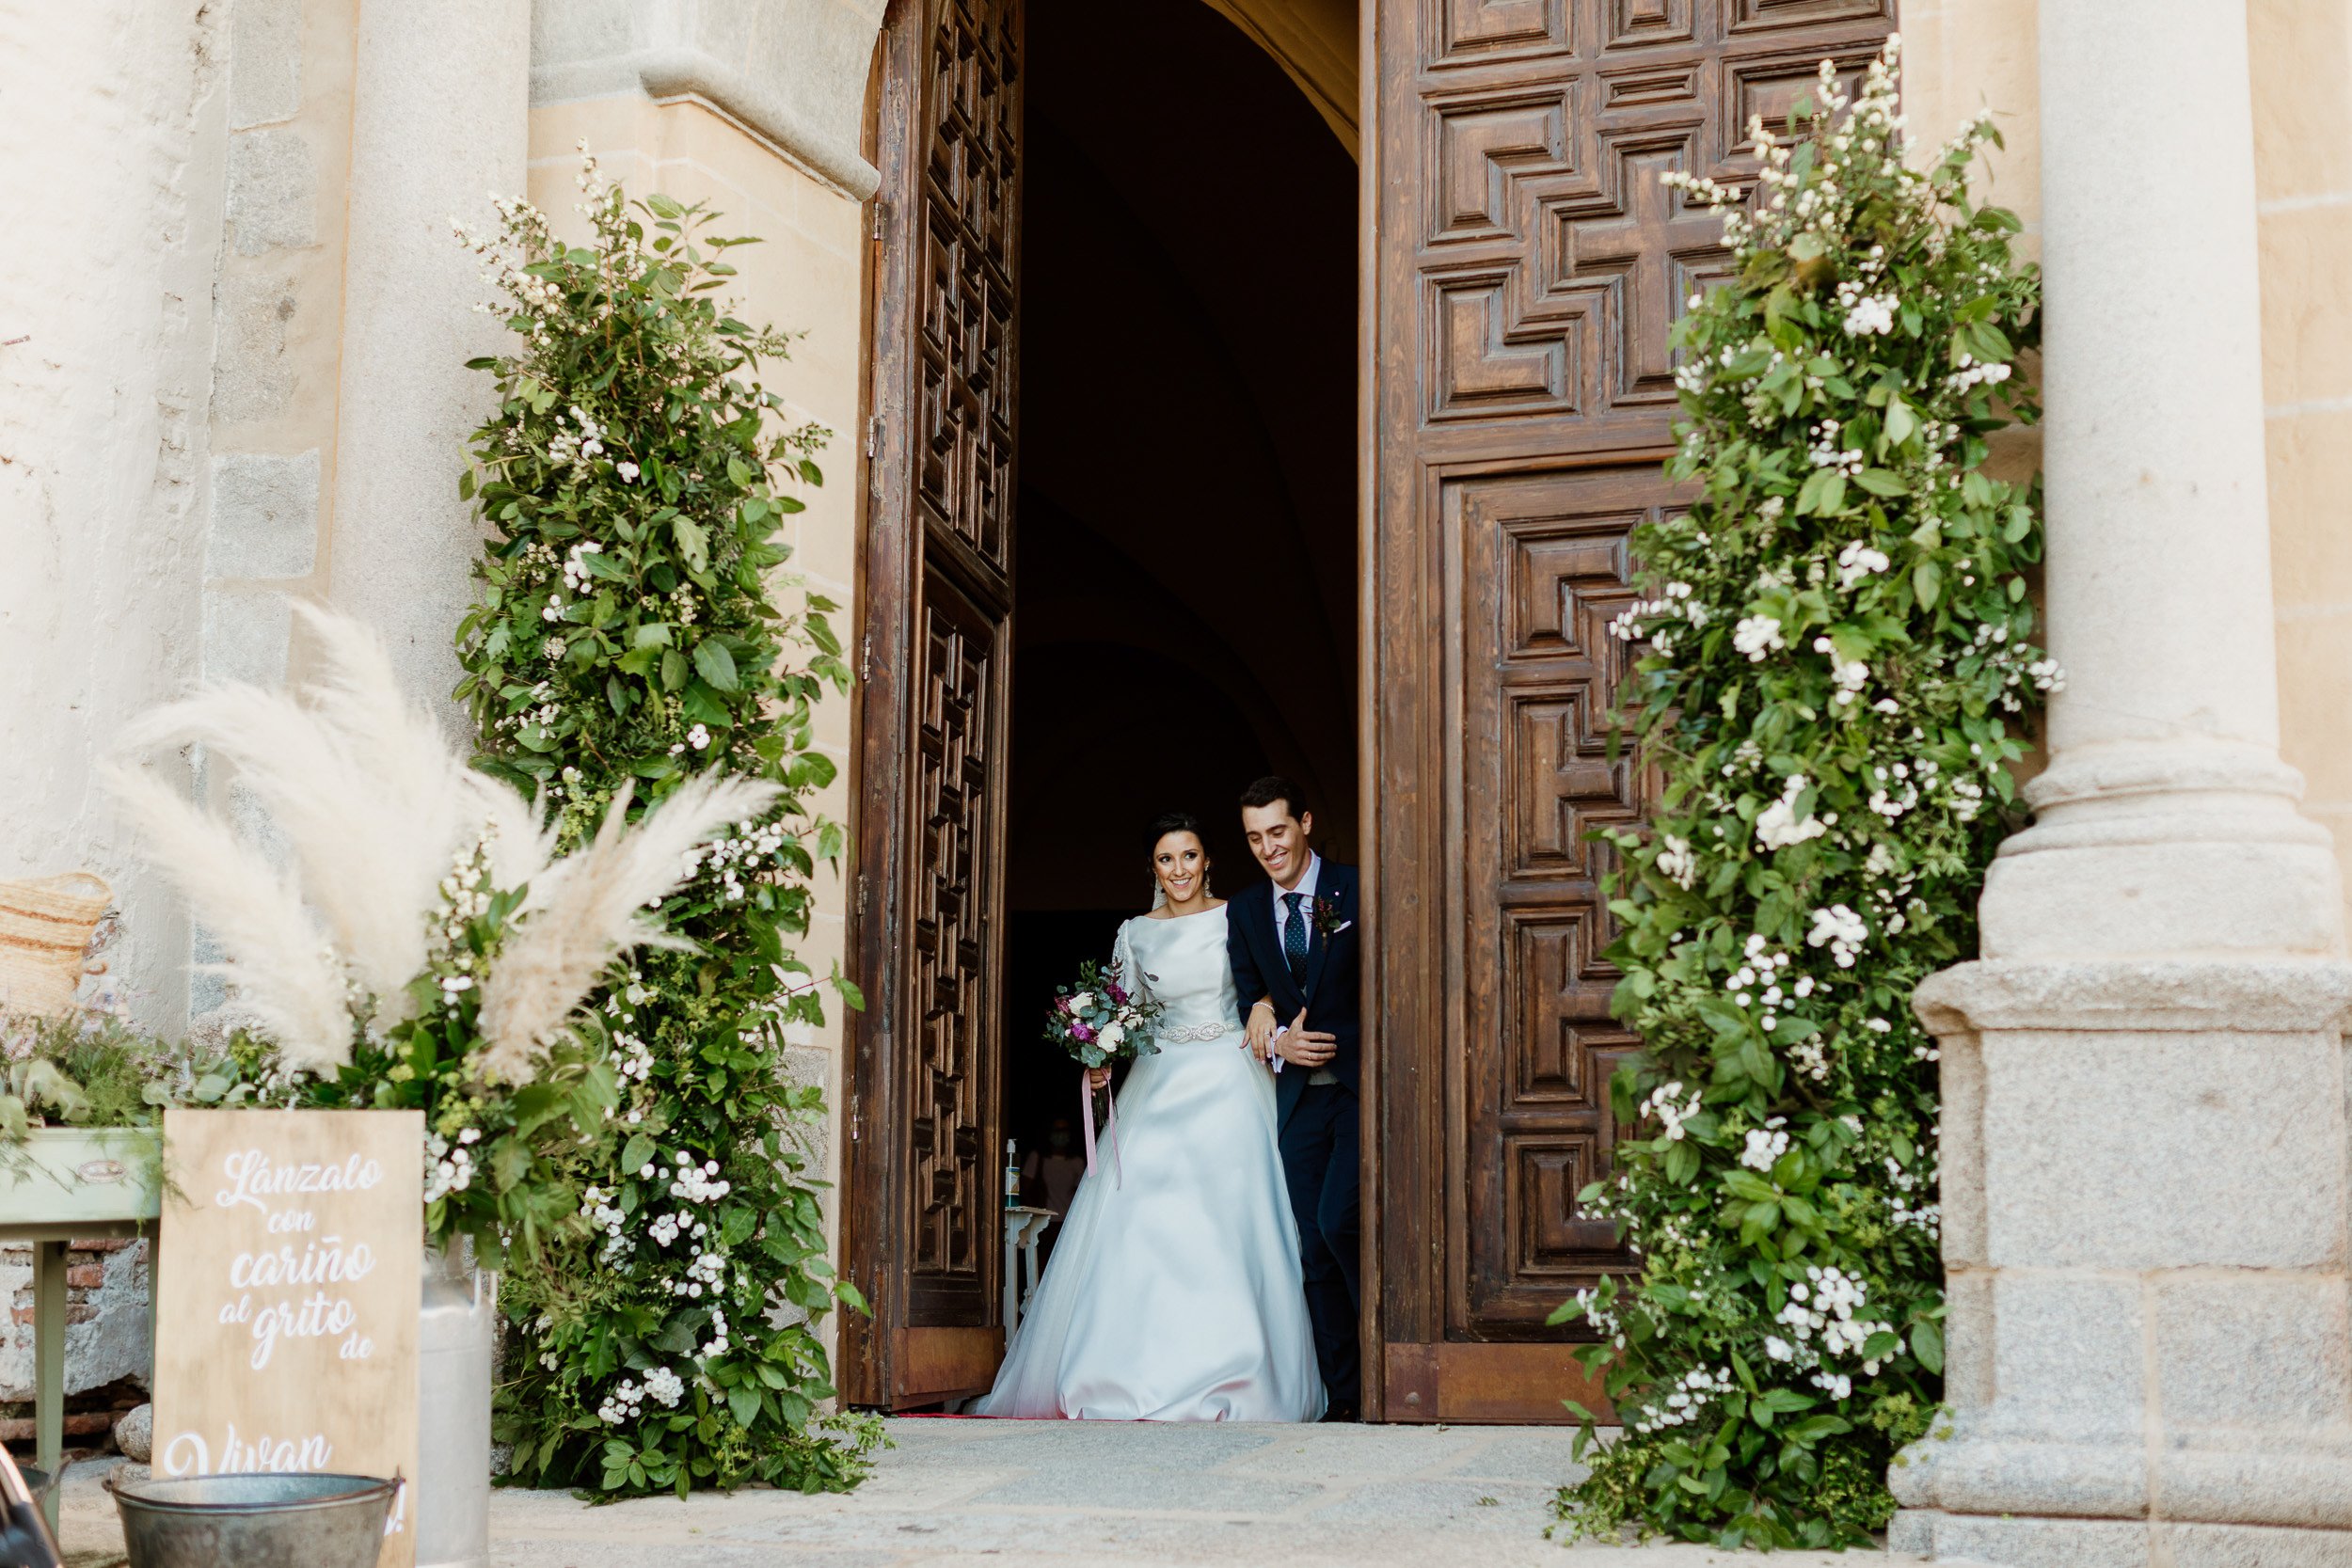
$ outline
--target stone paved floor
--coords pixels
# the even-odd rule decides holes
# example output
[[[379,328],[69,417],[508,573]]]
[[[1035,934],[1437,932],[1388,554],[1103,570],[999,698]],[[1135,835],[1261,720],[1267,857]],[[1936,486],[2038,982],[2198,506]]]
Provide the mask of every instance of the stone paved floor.
[[[1555,1429],[1319,1426],[1123,1425],[905,1419],[889,1423],[898,1449],[882,1455],[875,1477],[850,1497],[816,1498],[766,1491],[588,1507],[561,1493],[494,1493],[493,1557],[498,1568],[923,1568],[987,1563],[1070,1565],[1212,1564],[1296,1568],[1475,1564],[1486,1568],[1558,1562],[1562,1548],[1542,1539],[1550,1493],[1571,1472],[1570,1433]],[[64,1541],[78,1568],[119,1562],[111,1506],[96,1485],[103,1467],[88,1465],[68,1476]],[[1735,1555],[1695,1547],[1583,1548],[1571,1554],[1577,1568],[1687,1568],[1739,1560]],[[1817,1568],[1845,1560],[1854,1568],[1894,1560],[1795,1553],[1770,1559],[1770,1568]]]

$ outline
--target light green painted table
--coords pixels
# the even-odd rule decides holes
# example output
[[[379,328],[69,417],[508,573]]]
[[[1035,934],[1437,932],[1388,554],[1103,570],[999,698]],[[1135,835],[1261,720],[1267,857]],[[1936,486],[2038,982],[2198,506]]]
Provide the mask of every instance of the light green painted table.
[[[67,1271],[70,1242],[83,1238],[150,1237],[156,1235],[161,1196],[160,1134],[152,1130],[50,1128],[31,1132],[27,1162],[0,1155],[0,1242],[30,1242],[34,1257],[34,1343],[36,1372],[36,1465],[55,1477],[62,1461],[68,1298]],[[53,1489],[45,1509],[56,1525],[56,1494]],[[151,1302],[155,1259],[150,1250]]]

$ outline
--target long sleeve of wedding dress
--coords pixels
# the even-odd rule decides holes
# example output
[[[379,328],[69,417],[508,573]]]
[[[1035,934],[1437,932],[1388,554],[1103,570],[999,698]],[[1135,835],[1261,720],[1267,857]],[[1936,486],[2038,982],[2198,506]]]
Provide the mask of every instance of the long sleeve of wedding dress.
[[[1325,1401],[1301,1281],[1298,1241],[1283,1181],[1270,1075],[1244,1050],[1227,955],[1224,906],[1186,917],[1128,920],[1113,947],[1124,985],[1142,987],[1162,1006],[1157,1053],[1136,1062],[1118,1094],[1119,1161],[1104,1147],[1075,1195],[1051,1262],[979,1414],[1033,1418],[1315,1420]]]

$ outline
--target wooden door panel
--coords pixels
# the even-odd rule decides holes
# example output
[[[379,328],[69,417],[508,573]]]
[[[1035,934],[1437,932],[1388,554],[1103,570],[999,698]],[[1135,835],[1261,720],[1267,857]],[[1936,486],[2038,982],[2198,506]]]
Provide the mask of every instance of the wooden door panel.
[[[920,1326],[983,1326],[995,1296],[994,1117],[998,1061],[993,999],[998,920],[993,905],[1005,763],[1001,746],[1005,672],[1000,622],[934,568],[925,573],[911,779],[917,847],[907,958],[908,1012],[915,1053],[906,1115],[911,1178],[903,1219],[910,1246],[905,1323]]]
[[[1376,1027],[1366,1160],[1375,1223],[1366,1331],[1385,1342],[1370,1406],[1390,1419],[1560,1419],[1559,1398],[1591,1399],[1545,1316],[1578,1287],[1631,1262],[1575,1195],[1606,1169],[1613,1137],[1606,1083],[1636,1042],[1610,1018],[1603,850],[1584,835],[1644,815],[1645,780],[1608,748],[1608,722],[1625,664],[1605,625],[1629,601],[1627,538],[1636,522],[1679,501],[1661,477],[1675,410],[1670,329],[1690,297],[1724,273],[1719,225],[1660,183],[1670,170],[1752,179],[1751,114],[1780,126],[1825,55],[1855,76],[1892,27],[1891,0],[1366,0],[1375,10],[1368,203],[1371,501],[1366,538],[1367,815],[1382,850],[1368,870],[1375,942],[1368,978]]]
[[[1611,935],[1598,883],[1613,857],[1589,832],[1639,820],[1644,791],[1630,758],[1612,755],[1605,718],[1626,661],[1607,624],[1629,603],[1626,537],[1654,506],[1659,482],[1640,470],[1613,467],[1575,472],[1468,481],[1453,487],[1452,519],[1464,556],[1458,614],[1467,651],[1462,705],[1468,718],[1459,794],[1465,803],[1466,1035],[1455,1098],[1464,1108],[1461,1236],[1446,1317],[1448,1333],[1489,1337],[1538,1331],[1558,1301],[1624,1261],[1611,1223],[1583,1214],[1576,1193],[1601,1171],[1610,1139],[1607,1078],[1636,1042],[1610,1018],[1608,1001],[1618,974],[1600,955]]]
[[[853,960],[868,1006],[850,1021],[853,1077],[843,1224],[845,1266],[874,1307],[870,1318],[845,1314],[840,1386],[852,1403],[906,1407],[985,1390],[1000,1354],[1001,1212],[993,1173],[999,1140],[997,990],[1001,979],[1017,379],[1021,0],[896,0],[884,29],[874,144],[882,179],[876,209],[868,508],[861,569],[860,804]]]

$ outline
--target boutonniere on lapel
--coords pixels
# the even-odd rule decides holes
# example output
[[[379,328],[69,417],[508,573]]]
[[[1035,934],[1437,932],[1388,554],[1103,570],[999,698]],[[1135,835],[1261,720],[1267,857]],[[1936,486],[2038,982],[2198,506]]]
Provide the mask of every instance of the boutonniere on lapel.
[[[1354,923],[1342,918],[1340,905],[1336,899],[1318,895],[1311,901],[1311,917],[1316,930],[1327,941],[1348,929]]]

